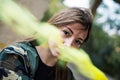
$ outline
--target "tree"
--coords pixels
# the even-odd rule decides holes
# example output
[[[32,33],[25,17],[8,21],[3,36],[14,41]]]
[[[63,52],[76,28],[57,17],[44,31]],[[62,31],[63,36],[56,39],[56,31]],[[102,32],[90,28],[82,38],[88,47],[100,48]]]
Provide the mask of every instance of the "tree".
[[[106,73],[116,78],[116,80],[120,80],[119,74],[120,74],[119,70],[120,66],[120,57],[119,59],[120,55],[120,36],[119,34],[120,28],[119,24],[120,20],[118,16],[120,15],[119,7],[115,8],[114,9],[112,13],[111,12],[109,8],[109,6],[105,5],[102,1],[101,3],[98,10],[97,11],[95,15],[92,31],[91,37],[90,38],[86,45],[82,47],[90,54],[92,60],[94,64]],[[114,27],[116,30],[116,34],[112,35],[107,34],[110,32],[106,32],[105,29],[106,26],[104,25],[109,25],[111,31]],[[102,11],[101,12],[100,10],[101,14],[99,13],[100,7]],[[98,19],[102,18],[103,19],[99,20]],[[103,22],[101,23],[100,21],[101,21]],[[114,5],[116,5],[115,3]],[[106,14],[103,14],[104,13]],[[108,29],[108,26],[107,27]]]
[[[92,4],[90,7],[92,11],[92,12],[95,16],[96,11],[102,2],[104,0],[91,0],[90,4],[91,2]],[[120,4],[120,0],[113,0],[117,3]]]
[[[120,0],[113,0],[116,2],[120,4]]]

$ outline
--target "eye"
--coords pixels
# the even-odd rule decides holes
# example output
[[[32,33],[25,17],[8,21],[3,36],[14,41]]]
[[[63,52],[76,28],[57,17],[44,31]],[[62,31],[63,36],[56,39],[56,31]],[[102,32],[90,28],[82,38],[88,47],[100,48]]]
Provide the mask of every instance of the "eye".
[[[75,45],[77,48],[81,48],[79,47],[83,44],[82,41],[81,42],[78,38],[76,41],[75,39]]]
[[[65,37],[69,37],[71,34],[69,31],[65,30],[63,30],[64,35]]]

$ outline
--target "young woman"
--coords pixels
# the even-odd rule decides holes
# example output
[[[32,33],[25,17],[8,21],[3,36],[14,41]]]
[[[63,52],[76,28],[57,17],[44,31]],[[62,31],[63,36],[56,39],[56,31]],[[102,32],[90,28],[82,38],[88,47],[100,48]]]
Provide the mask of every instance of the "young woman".
[[[1,51],[0,56],[0,80],[41,80],[74,80],[74,78],[71,71],[70,70],[66,65],[68,63],[64,62],[64,66],[62,66],[58,64],[60,60],[58,59],[59,53],[53,46],[54,46],[54,42],[48,42],[48,47],[45,47],[37,43],[35,39],[28,39],[24,41],[16,43],[13,45],[9,46]],[[90,11],[90,10],[83,8],[68,8],[60,12],[51,18],[51,19],[47,22],[55,26],[60,30],[62,34],[63,44],[66,46],[73,47],[79,49],[84,42],[87,41],[92,25],[92,15]]]

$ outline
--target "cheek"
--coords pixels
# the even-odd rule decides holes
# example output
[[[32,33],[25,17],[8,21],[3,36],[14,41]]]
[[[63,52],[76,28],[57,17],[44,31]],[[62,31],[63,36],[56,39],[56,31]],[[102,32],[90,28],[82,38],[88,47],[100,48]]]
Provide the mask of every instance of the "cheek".
[[[56,57],[60,56],[59,55],[56,43],[54,41],[50,40],[49,39],[48,45],[49,43],[49,48],[52,56]]]
[[[61,37],[63,42],[65,40],[65,36],[62,32],[62,34]]]
[[[62,41],[63,43],[65,39],[65,35],[63,31],[61,30],[60,29],[61,39],[62,37]]]

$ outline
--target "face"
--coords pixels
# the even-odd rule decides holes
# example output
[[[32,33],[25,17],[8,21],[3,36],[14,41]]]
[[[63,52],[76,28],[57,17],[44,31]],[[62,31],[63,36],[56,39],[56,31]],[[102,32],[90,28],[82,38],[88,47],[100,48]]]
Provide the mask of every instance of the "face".
[[[58,30],[59,28],[62,33],[63,43],[64,45],[69,47],[80,48],[81,46],[84,42],[88,34],[88,30],[85,30],[84,26],[79,23],[72,23],[74,24],[65,25],[67,26],[62,26],[58,27]],[[49,47],[51,52],[54,57],[58,57],[59,55],[58,50],[57,52],[56,46],[54,42],[55,41],[49,41]]]
[[[81,46],[84,42],[88,34],[88,30],[85,30],[85,27],[79,23],[75,23],[68,25],[59,27],[59,28],[62,32],[63,42],[65,46],[73,47],[76,48],[80,48]]]

